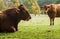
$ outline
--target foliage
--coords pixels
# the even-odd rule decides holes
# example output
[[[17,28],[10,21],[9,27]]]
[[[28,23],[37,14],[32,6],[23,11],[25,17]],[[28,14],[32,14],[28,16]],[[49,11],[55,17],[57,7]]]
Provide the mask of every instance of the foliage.
[[[2,10],[6,8],[5,4],[4,4],[3,0],[0,0],[0,10]]]
[[[28,9],[29,9],[30,13],[39,14],[40,13],[40,9],[38,5],[36,0],[23,0],[23,3]],[[20,1],[22,2],[21,0]]]
[[[60,0],[57,0],[56,3],[56,4],[60,4]]]
[[[36,14],[40,13],[40,7],[38,5],[36,0],[0,0],[0,6],[1,4],[0,8],[2,9],[6,7],[6,8],[10,8],[19,6],[21,1],[22,3],[23,1],[23,4],[29,9],[30,13],[32,13]]]
[[[53,4],[60,3],[59,0],[37,0],[38,4],[41,6],[45,5],[46,4]]]
[[[14,7],[16,7],[20,5],[19,2],[19,0],[11,0],[11,1],[14,5]]]
[[[16,7],[20,5],[19,1],[17,0],[0,0],[0,10],[2,10],[6,9],[10,7]]]

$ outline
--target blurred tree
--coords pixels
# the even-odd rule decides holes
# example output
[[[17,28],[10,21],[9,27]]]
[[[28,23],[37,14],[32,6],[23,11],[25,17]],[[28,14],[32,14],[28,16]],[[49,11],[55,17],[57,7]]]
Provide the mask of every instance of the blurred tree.
[[[20,3],[19,4],[19,0],[4,0],[4,2],[7,8],[17,7]]]
[[[19,0],[11,0],[12,4],[13,2],[14,7],[16,7],[20,5]]]
[[[29,9],[30,13],[39,14],[40,13],[40,9],[38,5],[36,0],[23,0],[23,4],[26,5],[27,8]]]
[[[56,3],[56,4],[60,4],[60,0],[57,0]]]
[[[0,10],[6,9],[6,7],[3,1],[5,0],[0,0]]]
[[[60,3],[58,0],[37,0],[38,4],[41,6],[45,5],[46,4],[55,4],[57,3],[55,2]]]
[[[9,8],[16,7],[20,5],[19,0],[0,0],[0,10],[6,9]]]
[[[11,7],[16,7],[20,5],[19,1],[21,1],[21,3],[22,3],[29,9],[30,13],[39,14],[40,13],[40,9],[38,5],[36,0],[0,0],[0,6],[1,4],[0,9],[0,10],[3,9]]]
[[[4,0],[4,2],[7,8],[13,7],[13,2],[12,4],[11,0]]]

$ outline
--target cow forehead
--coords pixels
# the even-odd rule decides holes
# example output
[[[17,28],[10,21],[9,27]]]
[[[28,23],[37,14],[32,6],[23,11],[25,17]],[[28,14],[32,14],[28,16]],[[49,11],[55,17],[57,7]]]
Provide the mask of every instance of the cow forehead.
[[[44,5],[44,8],[49,8],[51,6],[49,5]]]

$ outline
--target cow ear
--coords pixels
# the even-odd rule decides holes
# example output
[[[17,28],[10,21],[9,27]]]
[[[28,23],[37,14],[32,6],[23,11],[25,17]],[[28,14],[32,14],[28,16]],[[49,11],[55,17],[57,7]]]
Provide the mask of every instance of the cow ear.
[[[50,5],[52,9],[53,7],[54,9],[53,4]]]
[[[22,6],[23,6],[23,4],[19,5]]]
[[[21,4],[17,7],[19,8],[23,6],[23,4]]]
[[[50,6],[46,7],[49,8],[50,8]]]
[[[16,12],[19,13],[20,11],[19,5],[17,8],[16,6]]]

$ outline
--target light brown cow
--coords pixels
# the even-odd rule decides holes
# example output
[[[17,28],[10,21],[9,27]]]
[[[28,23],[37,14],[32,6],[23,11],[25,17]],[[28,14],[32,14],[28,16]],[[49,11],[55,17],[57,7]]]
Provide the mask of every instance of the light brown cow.
[[[60,4],[48,4],[50,5],[45,5],[41,8],[43,9],[45,13],[47,13],[50,19],[50,25],[54,25],[54,21],[55,17],[60,17]]]

